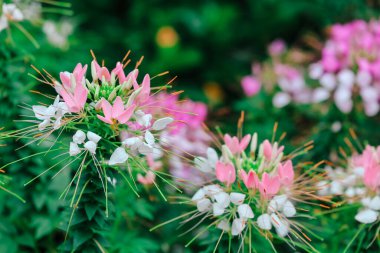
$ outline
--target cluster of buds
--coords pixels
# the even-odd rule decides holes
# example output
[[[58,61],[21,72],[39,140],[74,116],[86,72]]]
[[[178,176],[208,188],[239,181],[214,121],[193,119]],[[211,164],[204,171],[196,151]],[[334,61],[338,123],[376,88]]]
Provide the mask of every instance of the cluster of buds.
[[[276,142],[272,143],[265,139],[259,146],[256,133],[252,135],[247,135],[240,139],[229,135],[224,135],[224,143],[220,143],[221,153],[220,157],[215,149],[210,147],[207,151],[207,156],[196,157],[194,162],[196,167],[204,173],[208,173],[216,177],[215,182],[202,187],[193,195],[192,202],[196,205],[198,214],[193,216],[204,215],[205,219],[212,216],[214,226],[222,230],[222,233],[227,233],[231,236],[242,236],[242,242],[249,241],[244,238],[252,238],[251,231],[259,231],[259,235],[270,234],[274,231],[280,238],[293,236],[309,246],[308,240],[301,236],[302,225],[297,220],[299,210],[295,209],[300,202],[309,203],[314,198],[319,198],[313,194],[316,189],[314,185],[309,183],[313,180],[304,174],[296,174],[292,160],[293,156],[284,154],[284,147]],[[313,171],[315,166],[308,171]]]
[[[334,170],[330,168],[327,169],[329,181],[323,181],[319,182],[319,186],[322,187],[318,194],[322,195],[336,195],[341,197],[350,204],[359,204],[360,208],[355,218],[358,222],[366,224],[372,224],[380,221],[379,217],[380,205],[380,147],[367,146],[361,154],[357,154],[349,158],[348,157],[347,168],[338,168]]]

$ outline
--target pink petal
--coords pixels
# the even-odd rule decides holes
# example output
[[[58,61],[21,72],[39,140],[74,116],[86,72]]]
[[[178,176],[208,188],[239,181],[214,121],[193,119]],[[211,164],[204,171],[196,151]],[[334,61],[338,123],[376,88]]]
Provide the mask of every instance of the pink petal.
[[[263,143],[263,153],[265,157],[267,160],[271,160],[272,156],[272,147],[271,143],[267,140],[266,139]]]
[[[117,96],[114,102],[112,110],[112,118],[113,118],[117,119],[124,111],[124,104],[120,96]]]
[[[120,123],[125,124],[130,118],[134,112],[134,111],[136,107],[136,105],[134,104],[130,106],[123,112],[123,113],[119,115],[117,119]]]
[[[243,152],[247,147],[250,141],[251,137],[251,135],[249,134],[245,136],[241,141],[239,145],[240,151],[241,152]]]
[[[106,118],[100,115],[97,115],[98,119],[99,119],[104,122],[109,124],[113,124],[112,120]]]
[[[102,97],[101,105],[105,118],[109,119],[110,121],[112,117],[112,107],[110,103],[106,100],[103,98]]]

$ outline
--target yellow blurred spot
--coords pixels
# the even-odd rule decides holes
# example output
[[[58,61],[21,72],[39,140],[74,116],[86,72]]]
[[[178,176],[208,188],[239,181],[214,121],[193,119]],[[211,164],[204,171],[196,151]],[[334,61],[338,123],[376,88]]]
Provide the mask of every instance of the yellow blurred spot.
[[[156,35],[156,40],[157,44],[161,47],[165,47],[167,48],[172,47],[176,45],[178,41],[178,35],[174,28],[170,26],[164,26],[159,29]]]
[[[221,102],[224,98],[224,93],[222,89],[220,87],[218,83],[214,82],[209,82],[205,84],[203,88],[207,98],[208,98],[210,102],[216,104]]]

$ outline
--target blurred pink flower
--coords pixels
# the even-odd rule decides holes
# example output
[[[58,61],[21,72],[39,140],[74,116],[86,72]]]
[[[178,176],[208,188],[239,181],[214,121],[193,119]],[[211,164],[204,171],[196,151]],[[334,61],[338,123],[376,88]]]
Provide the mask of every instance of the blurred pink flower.
[[[251,76],[246,76],[242,78],[241,83],[243,90],[247,97],[248,96],[252,96],[256,94],[260,91],[261,87],[261,84],[259,80],[258,79]]]
[[[280,39],[275,39],[268,47],[268,51],[271,56],[277,56],[281,54],[285,51],[286,47],[286,45],[284,41]]]

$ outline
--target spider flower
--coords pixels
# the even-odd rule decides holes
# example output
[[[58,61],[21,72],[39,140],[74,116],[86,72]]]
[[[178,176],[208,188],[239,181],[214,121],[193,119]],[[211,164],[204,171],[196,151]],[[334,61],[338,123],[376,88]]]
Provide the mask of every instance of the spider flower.
[[[129,173],[129,177],[146,185],[153,184],[156,175],[162,167],[157,164],[165,148],[160,143],[161,135],[170,130],[176,123],[170,115],[156,112],[151,110],[147,103],[160,95],[161,87],[151,87],[149,74],[145,75],[140,85],[138,79],[138,69],[134,69],[127,74],[123,71],[126,66],[125,60],[117,63],[115,68],[110,70],[104,66],[100,66],[94,58],[91,64],[91,75],[87,75],[87,65],[78,63],[72,72],[61,71],[59,81],[49,74],[42,76],[40,80],[53,86],[57,93],[54,102],[50,105],[42,102],[37,105],[33,105],[31,109],[34,113],[35,120],[25,120],[36,124],[20,130],[6,132],[4,136],[10,137],[32,139],[28,144],[47,141],[52,144],[47,152],[55,152],[64,159],[53,167],[64,162],[64,166],[58,173],[79,162],[77,171],[70,185],[74,182],[79,186],[84,174],[91,174],[94,179],[100,179],[104,194],[107,200],[107,181],[120,182],[120,180],[114,180],[116,172],[122,175],[129,185],[137,192],[137,186],[133,187],[125,173]],[[71,142],[62,137],[62,133],[71,136]],[[73,199],[77,197],[79,191],[75,190]],[[151,92],[152,89],[158,89],[158,92]],[[66,152],[58,154],[62,149]],[[54,135],[56,140],[51,142]]]
[[[210,175],[210,178],[216,178],[212,182],[204,185],[197,190],[191,200],[196,209],[187,215],[193,215],[185,220],[189,221],[200,218],[199,224],[208,223],[207,229],[217,228],[221,230],[220,238],[225,234],[231,237],[241,238],[241,245],[244,244],[251,249],[255,247],[255,237],[260,236],[272,243],[271,238],[275,235],[285,241],[298,240],[306,246],[312,248],[308,237],[302,232],[303,226],[300,222],[308,205],[313,204],[312,199],[322,199],[313,194],[316,189],[312,172],[317,166],[309,167],[303,164],[294,164],[293,159],[297,152],[292,155],[284,155],[284,147],[276,142],[272,143],[266,139],[258,145],[258,137],[256,133],[252,135],[247,135],[243,138],[235,136],[225,135],[224,140],[217,145],[221,148],[220,153],[209,146],[207,156],[199,156],[195,158],[194,163],[199,170]],[[302,173],[302,169],[308,170]]]
[[[358,205],[360,206],[354,218],[359,222],[365,224],[378,224],[375,226],[379,227],[380,223],[380,146],[376,147],[367,145],[362,153],[353,155],[354,156],[348,158],[344,166],[333,169],[330,167],[326,168],[329,179],[328,181],[319,182],[320,186],[325,186],[319,192],[320,195],[334,195],[339,196],[352,205]]]

